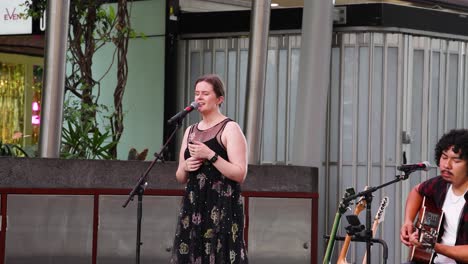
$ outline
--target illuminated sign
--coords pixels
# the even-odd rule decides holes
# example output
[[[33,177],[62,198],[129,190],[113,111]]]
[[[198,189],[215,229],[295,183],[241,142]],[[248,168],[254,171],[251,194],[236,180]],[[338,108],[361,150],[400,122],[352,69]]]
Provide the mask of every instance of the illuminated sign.
[[[25,1],[23,0],[0,0],[0,35],[25,34],[32,34],[32,20],[30,17],[26,19],[21,16],[25,13],[25,8],[23,5]]]

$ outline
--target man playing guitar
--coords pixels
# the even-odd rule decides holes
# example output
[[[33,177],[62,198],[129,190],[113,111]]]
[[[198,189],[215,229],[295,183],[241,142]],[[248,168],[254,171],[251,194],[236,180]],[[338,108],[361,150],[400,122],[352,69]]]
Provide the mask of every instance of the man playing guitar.
[[[437,144],[435,148],[435,159],[442,175],[430,179],[415,186],[411,191],[407,199],[406,204],[404,221],[400,231],[400,239],[406,246],[427,247],[427,243],[424,245],[420,244],[419,233],[413,225],[424,198],[431,202],[437,209],[443,211],[445,215],[437,240],[431,246],[436,254],[433,263],[468,263],[468,176],[468,129],[454,129],[442,136]]]

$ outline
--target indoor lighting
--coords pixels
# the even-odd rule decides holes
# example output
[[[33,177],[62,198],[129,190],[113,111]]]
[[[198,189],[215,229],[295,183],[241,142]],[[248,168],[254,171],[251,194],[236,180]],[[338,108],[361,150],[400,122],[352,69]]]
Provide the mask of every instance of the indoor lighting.
[[[39,115],[34,115],[33,114],[32,119],[31,121],[33,125],[39,125],[40,123],[40,119]]]
[[[277,7],[280,5],[277,3],[271,3],[271,7]]]
[[[32,106],[32,110],[34,111],[38,111],[39,109],[39,104],[37,102],[33,102]]]

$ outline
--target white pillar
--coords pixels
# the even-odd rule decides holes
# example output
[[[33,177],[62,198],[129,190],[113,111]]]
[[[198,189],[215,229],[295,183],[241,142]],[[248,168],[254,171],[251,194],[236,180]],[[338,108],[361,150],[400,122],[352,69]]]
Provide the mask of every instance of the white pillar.
[[[262,133],[261,131],[262,123],[264,99],[264,90],[266,79],[266,69],[267,59],[271,0],[253,0],[252,4],[251,23],[251,29],[249,47],[249,65],[247,82],[247,108],[245,112],[246,136],[248,147],[248,158],[249,164],[259,164],[260,160]]]
[[[70,0],[49,0],[47,8],[46,41],[45,55],[46,59],[44,69],[44,81],[42,101],[39,147],[39,153],[40,157],[51,158],[58,158],[60,155],[63,109],[66,58],[68,29],[69,23],[69,16]]]
[[[304,1],[302,31],[299,82],[298,86],[292,160],[293,164],[298,165],[316,167],[319,169],[319,176],[324,176],[322,169],[322,151],[325,147],[326,111],[327,94],[329,86],[331,57],[331,40],[333,29],[333,4],[332,0],[320,0],[308,1]],[[318,259],[313,261],[320,263],[322,262],[323,254],[326,244],[323,236],[327,229],[325,225],[327,220],[326,198],[325,180],[319,177],[318,185],[319,195],[319,212],[326,212],[318,217],[318,224],[317,245]]]
[[[299,82],[298,87],[296,111],[294,135],[292,161],[296,165],[309,166],[321,168],[321,154],[325,143],[324,130],[325,132],[327,92],[329,87],[331,55],[331,44],[333,16],[333,2],[330,0],[304,1],[302,29]]]

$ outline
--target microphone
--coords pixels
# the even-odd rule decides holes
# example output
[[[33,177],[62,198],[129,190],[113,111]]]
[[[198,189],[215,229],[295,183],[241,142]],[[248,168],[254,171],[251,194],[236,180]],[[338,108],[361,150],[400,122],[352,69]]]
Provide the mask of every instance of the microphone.
[[[186,107],[181,111],[172,117],[168,120],[168,124],[172,124],[176,122],[178,122],[183,119],[186,115],[199,107],[199,104],[195,101],[190,104],[190,105]]]
[[[422,161],[424,162],[413,164],[404,164],[400,166],[397,167],[397,170],[405,172],[407,174],[416,171],[420,170],[427,171],[431,168],[433,168],[429,162],[427,161]]]

